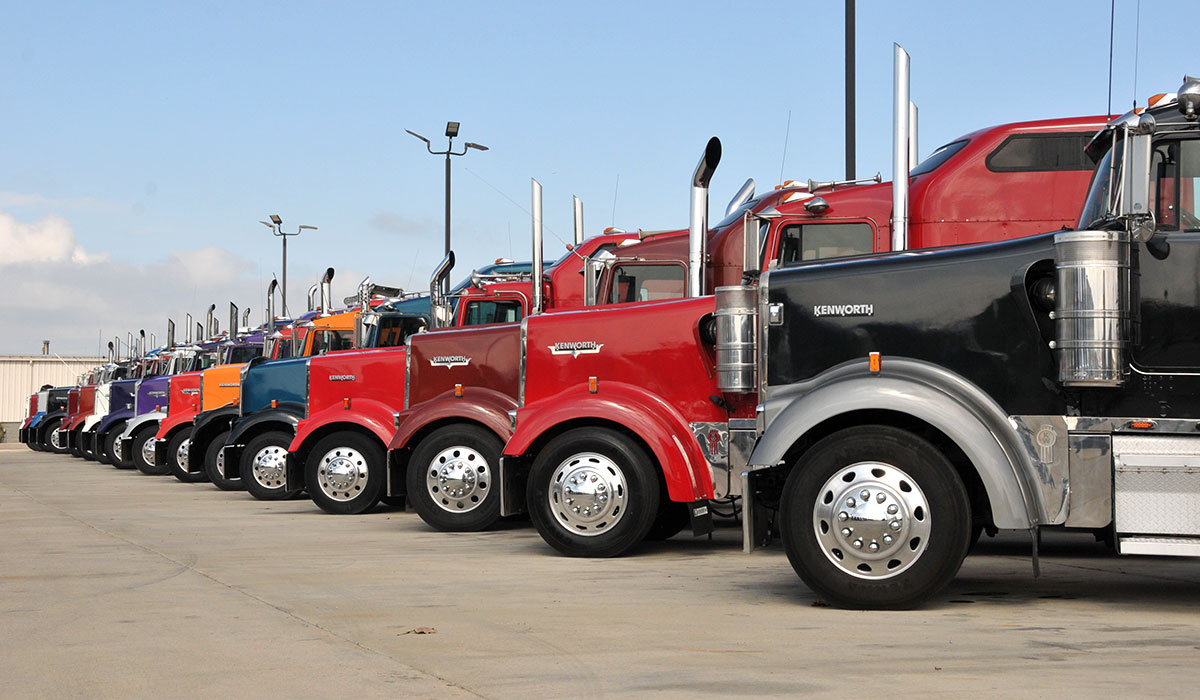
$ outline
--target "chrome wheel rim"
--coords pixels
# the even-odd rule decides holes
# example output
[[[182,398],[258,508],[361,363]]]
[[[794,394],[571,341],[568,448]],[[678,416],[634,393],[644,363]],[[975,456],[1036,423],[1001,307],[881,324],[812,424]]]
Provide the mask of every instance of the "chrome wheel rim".
[[[283,487],[286,468],[286,448],[274,445],[268,445],[257,452],[253,457],[251,472],[255,480],[264,487],[270,489],[275,489]]]
[[[326,496],[333,500],[341,502],[351,501],[362,493],[368,483],[369,471],[365,456],[360,452],[352,448],[342,446],[330,450],[322,456],[317,471],[319,487]]]
[[[818,544],[830,562],[847,574],[861,579],[878,580],[897,576],[913,565],[927,549],[931,526],[931,515],[927,501],[917,482],[903,471],[891,465],[877,462],[862,462],[841,469],[828,479],[819,492],[813,511],[813,526]]]
[[[433,502],[444,511],[455,513],[469,512],[480,506],[485,500],[491,488],[491,470],[487,461],[478,451],[466,446],[453,446],[439,452],[431,461],[426,470],[426,487]]]
[[[223,447],[218,452],[215,462],[215,467],[217,472],[222,478],[225,477],[225,451]]]
[[[553,472],[548,497],[549,504],[557,522],[571,533],[584,536],[595,536],[611,530],[623,517],[626,510],[627,484],[623,472],[617,464],[606,456],[591,451],[574,455],[563,461]]]
[[[176,451],[176,463],[180,466],[181,470],[185,472],[189,470],[190,438],[181,442]]]
[[[56,430],[51,432],[50,440],[51,446],[56,450],[64,449],[62,431],[60,430]]]
[[[154,466],[155,462],[155,441],[152,437],[143,442],[141,448],[141,456],[144,462],[148,465]]]

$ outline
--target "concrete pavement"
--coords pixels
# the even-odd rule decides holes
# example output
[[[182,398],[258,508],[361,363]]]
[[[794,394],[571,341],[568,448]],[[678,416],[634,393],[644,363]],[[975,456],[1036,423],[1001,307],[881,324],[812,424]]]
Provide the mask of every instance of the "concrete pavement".
[[[527,524],[516,523],[485,533],[445,534],[432,531],[415,515],[382,508],[363,516],[326,516],[308,500],[262,504],[245,495],[2,444],[0,451],[0,694],[13,697],[162,697],[235,695],[253,697],[525,698],[750,697],[813,695],[1043,697],[1195,696],[1190,680],[1200,659],[1200,560],[1114,557],[1087,535],[1050,535],[1043,541],[1042,578],[1033,579],[1025,535],[983,541],[950,589],[922,610],[906,612],[844,611],[822,606],[793,573],[779,547],[743,556],[735,528],[720,529],[712,541],[680,536],[613,561],[557,557]]]

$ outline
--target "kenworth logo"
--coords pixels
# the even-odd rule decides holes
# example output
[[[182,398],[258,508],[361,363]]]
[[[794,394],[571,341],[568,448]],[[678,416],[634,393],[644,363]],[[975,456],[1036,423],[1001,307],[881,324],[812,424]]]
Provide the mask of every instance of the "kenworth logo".
[[[181,393],[188,395],[194,395],[200,393],[200,389],[196,389],[192,388],[193,389],[183,389]]]
[[[453,355],[449,356],[435,356],[430,359],[431,366],[452,367],[461,366],[465,366],[469,364],[471,358],[464,355]]]
[[[236,383],[221,383],[218,385],[222,388],[236,388],[240,386],[240,384],[235,382]]]
[[[597,354],[604,345],[593,341],[571,341],[569,342],[558,342],[553,345],[548,347],[554,355],[571,354],[574,358],[582,354]]]
[[[147,396],[158,397],[162,397],[167,395],[167,392],[163,391],[150,391]]]
[[[356,381],[356,376],[352,374],[344,374],[340,375],[329,375],[329,381]]]
[[[841,304],[839,305],[814,305],[813,312],[815,317],[830,316],[848,317],[853,316],[873,316],[873,304]]]

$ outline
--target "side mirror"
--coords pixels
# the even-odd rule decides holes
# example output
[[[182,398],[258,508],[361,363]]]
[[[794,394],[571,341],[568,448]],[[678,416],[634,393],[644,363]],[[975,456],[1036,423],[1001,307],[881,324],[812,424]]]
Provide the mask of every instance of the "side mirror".
[[[1124,213],[1128,218],[1130,235],[1139,242],[1145,242],[1153,237],[1155,230],[1154,215],[1152,210],[1151,175],[1152,140],[1156,127],[1155,119],[1150,114],[1144,114],[1139,121],[1135,130],[1128,140],[1129,153],[1125,169]]]

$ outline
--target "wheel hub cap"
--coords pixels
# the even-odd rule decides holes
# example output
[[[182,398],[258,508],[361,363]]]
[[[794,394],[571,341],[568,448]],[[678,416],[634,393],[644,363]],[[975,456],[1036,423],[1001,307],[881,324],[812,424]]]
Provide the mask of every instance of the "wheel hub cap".
[[[63,440],[62,431],[56,430],[51,433],[51,445],[56,449],[63,449]]]
[[[224,448],[218,451],[215,463],[215,467],[217,472],[221,477],[225,477],[225,453]]]
[[[478,451],[466,446],[453,446],[442,451],[433,458],[426,471],[426,485],[434,503],[448,512],[469,512],[483,503],[491,486],[490,465]]]
[[[143,442],[141,449],[141,456],[145,463],[149,465],[154,465],[155,461],[155,440],[151,438]]]
[[[910,567],[926,549],[931,526],[928,504],[917,483],[901,470],[888,464],[865,462],[843,468],[828,479],[819,493],[813,514],[813,524],[818,542],[829,560],[844,571],[858,578],[881,579],[895,576]]]
[[[627,485],[623,472],[610,458],[596,453],[581,453],[572,456],[560,464],[554,471],[548,496],[551,508],[560,524],[572,533],[587,536],[598,535],[612,528],[624,516]]]
[[[271,445],[261,449],[254,457],[251,471],[256,481],[264,487],[273,489],[282,487],[284,483],[284,476],[286,468],[286,449],[279,446]]]
[[[321,459],[318,471],[318,483],[323,492],[333,500],[345,502],[351,500],[360,494],[366,486],[369,472],[365,457],[356,450],[346,447],[338,447],[327,452]]]
[[[182,442],[177,449],[176,454],[176,460],[178,464],[183,471],[188,471],[189,467],[190,441],[190,437]]]

